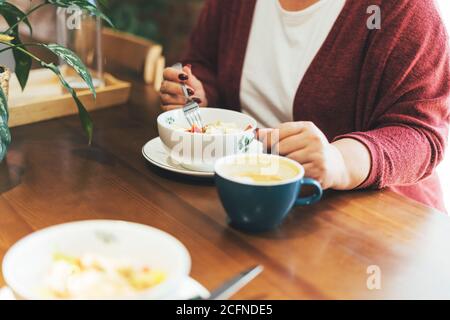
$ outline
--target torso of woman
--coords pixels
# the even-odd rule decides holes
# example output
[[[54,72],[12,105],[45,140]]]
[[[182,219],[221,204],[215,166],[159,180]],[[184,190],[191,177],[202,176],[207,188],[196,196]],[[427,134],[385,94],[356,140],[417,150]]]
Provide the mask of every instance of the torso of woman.
[[[293,111],[295,95],[306,71],[323,44],[345,4],[345,0],[327,0],[317,1],[301,11],[288,11],[284,9],[278,0],[258,0],[255,9],[252,27],[249,38],[241,81],[240,92],[240,102],[243,112],[253,116],[258,122],[261,127],[275,127],[284,122],[293,121]]]
[[[266,11],[270,4],[277,5],[277,0],[209,0],[191,39],[185,62],[192,64],[192,70],[202,82],[208,98],[209,105],[245,111],[254,115],[260,115],[262,124],[272,126],[279,121],[311,121],[332,141],[345,138],[355,139],[366,146],[371,156],[371,169],[368,179],[359,187],[378,189],[387,188],[444,211],[439,181],[434,170],[442,159],[448,133],[450,84],[450,68],[447,35],[434,2],[419,0],[346,0],[341,9],[338,1],[321,0],[336,7],[322,9],[318,3],[304,10],[319,11],[322,17],[329,17],[316,32],[317,36],[292,34],[283,27],[283,10],[275,6],[270,18],[261,13]],[[382,11],[381,29],[370,28],[369,20],[374,6]],[[277,31],[285,43],[271,37]],[[255,63],[248,57],[255,57],[259,62]],[[266,115],[266,109],[273,110]]]

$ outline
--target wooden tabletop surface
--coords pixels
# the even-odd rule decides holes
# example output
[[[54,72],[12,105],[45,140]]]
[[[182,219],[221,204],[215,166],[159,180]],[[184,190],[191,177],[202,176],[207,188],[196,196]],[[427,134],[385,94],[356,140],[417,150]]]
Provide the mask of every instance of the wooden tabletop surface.
[[[185,244],[192,257],[192,276],[210,290],[241,271],[256,264],[264,264],[265,272],[233,298],[248,299],[280,299],[417,298],[450,298],[450,221],[448,216],[388,191],[327,193],[320,203],[310,207],[294,209],[281,228],[274,232],[258,235],[247,235],[228,227],[213,181],[189,178],[164,172],[147,163],[141,155],[142,146],[157,135],[155,120],[158,109],[158,101],[155,91],[135,81],[129,104],[93,113],[95,124],[94,146],[88,147],[76,116],[16,128],[12,130],[13,142],[6,160],[0,166],[0,260],[12,244],[22,237],[36,230],[56,224],[84,219],[116,219],[137,222],[159,228],[175,236]],[[367,285],[368,271],[380,271],[381,289],[369,290]],[[5,281],[0,276],[0,287]]]

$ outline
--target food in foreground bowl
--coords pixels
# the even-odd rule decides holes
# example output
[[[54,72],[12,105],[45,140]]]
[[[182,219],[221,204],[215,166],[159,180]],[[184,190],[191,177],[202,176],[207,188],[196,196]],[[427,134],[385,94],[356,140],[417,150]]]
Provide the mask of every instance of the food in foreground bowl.
[[[86,299],[124,297],[130,297],[159,284],[165,280],[166,276],[163,272],[155,270],[147,266],[135,265],[126,262],[109,259],[105,257],[92,254],[86,254],[79,257],[75,257],[58,253],[54,255],[52,264],[46,281],[45,298],[70,299]]]
[[[203,128],[200,128],[194,124],[190,129],[183,129],[187,132],[193,133],[214,134],[229,134],[238,133],[253,129],[252,125],[249,124],[245,129],[238,128],[236,124],[234,123],[229,123],[218,121],[205,125]]]

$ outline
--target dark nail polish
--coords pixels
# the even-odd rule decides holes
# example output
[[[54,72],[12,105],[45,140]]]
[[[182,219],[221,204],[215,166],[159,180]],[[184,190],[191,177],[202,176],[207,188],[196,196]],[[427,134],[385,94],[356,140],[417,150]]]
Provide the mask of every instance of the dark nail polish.
[[[185,74],[179,74],[179,80],[183,81],[187,81],[188,80],[188,76]]]
[[[201,104],[202,100],[196,97],[192,98],[192,100],[198,104]]]
[[[194,91],[192,89],[188,88],[187,89],[188,95],[190,96],[194,95]]]

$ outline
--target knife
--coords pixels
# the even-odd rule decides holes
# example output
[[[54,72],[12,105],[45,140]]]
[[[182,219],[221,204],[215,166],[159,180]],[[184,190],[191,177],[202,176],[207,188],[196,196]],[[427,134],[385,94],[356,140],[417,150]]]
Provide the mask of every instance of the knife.
[[[247,270],[239,274],[226,282],[220,287],[212,292],[210,296],[205,300],[226,300],[232,296],[240,290],[260,274],[264,269],[262,265],[258,265]],[[203,298],[198,297],[191,300],[200,300]]]

